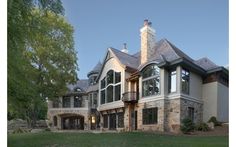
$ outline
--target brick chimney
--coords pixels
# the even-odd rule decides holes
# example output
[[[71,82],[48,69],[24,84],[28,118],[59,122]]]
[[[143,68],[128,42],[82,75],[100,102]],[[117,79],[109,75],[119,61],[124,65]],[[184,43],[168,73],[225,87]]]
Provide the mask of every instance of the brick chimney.
[[[143,27],[140,29],[141,43],[141,64],[142,64],[146,63],[152,54],[154,54],[154,50],[153,48],[156,42],[155,37],[156,37],[155,32],[155,30],[150,26],[153,24],[146,19],[145,18],[144,23]]]

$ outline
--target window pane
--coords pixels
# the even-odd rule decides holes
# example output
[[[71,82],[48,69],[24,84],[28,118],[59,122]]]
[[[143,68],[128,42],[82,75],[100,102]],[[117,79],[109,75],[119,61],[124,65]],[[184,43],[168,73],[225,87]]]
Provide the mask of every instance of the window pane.
[[[111,71],[108,71],[107,76],[107,85],[111,83],[113,83],[113,74],[114,74],[113,70],[109,70]]]
[[[102,90],[101,93],[101,104],[104,104],[105,102],[105,90]]]
[[[174,71],[169,72],[169,80],[168,85],[170,94],[172,92],[176,92],[176,70]]]
[[[155,75],[159,75],[159,69],[157,65],[153,64],[151,65],[147,65],[149,66],[145,67],[142,73],[142,77],[145,78],[150,77]]]
[[[119,83],[121,80],[121,72],[115,72],[115,83]]]
[[[102,81],[101,79],[101,87],[102,89],[105,88],[105,77]]]
[[[70,97],[63,97],[63,107],[65,108],[69,108],[70,106]]]
[[[97,93],[94,93],[93,102],[93,106],[95,106],[96,108],[97,104]]]
[[[159,90],[160,86],[159,77],[157,77],[155,78],[143,81],[142,86],[142,93],[143,97],[147,96],[156,95],[160,94],[160,88]]]
[[[121,87],[122,86],[118,85],[116,86],[115,87],[115,101],[121,100],[120,99]]]
[[[192,120],[193,123],[194,121],[194,108],[192,107],[188,107],[188,118]]]
[[[104,115],[103,116],[103,121],[104,125],[103,126],[104,128],[108,128],[108,115],[106,114]]]
[[[106,90],[107,94],[107,102],[112,102],[113,100],[113,86],[112,85],[108,87],[107,88]]]
[[[182,79],[182,92],[188,94],[189,94],[189,81],[190,77],[188,76],[190,76],[189,71],[188,71],[184,69],[182,69],[182,77],[181,75]]]
[[[157,122],[157,111],[158,111],[157,107],[155,108],[151,108],[143,109],[143,124],[156,124]]]
[[[78,96],[75,96],[74,99],[74,107],[81,107],[82,105],[82,98]]]
[[[118,114],[117,112],[118,118],[118,127],[120,128],[124,127],[124,113],[123,112],[119,112]]]

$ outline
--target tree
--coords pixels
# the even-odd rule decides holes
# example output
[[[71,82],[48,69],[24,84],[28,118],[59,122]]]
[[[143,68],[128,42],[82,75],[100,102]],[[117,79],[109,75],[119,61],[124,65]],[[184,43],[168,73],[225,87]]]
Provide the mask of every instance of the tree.
[[[64,10],[59,0],[37,0],[39,1],[25,0],[20,1],[14,0],[9,0],[8,3],[8,116],[13,118],[18,117],[28,120],[29,124],[34,125],[36,120],[45,116],[46,112],[46,98],[52,99],[66,92],[67,88],[67,84],[75,82],[77,78],[76,75],[77,66],[76,59],[76,53],[74,49],[73,34],[73,29],[71,25],[67,23],[62,15]]]

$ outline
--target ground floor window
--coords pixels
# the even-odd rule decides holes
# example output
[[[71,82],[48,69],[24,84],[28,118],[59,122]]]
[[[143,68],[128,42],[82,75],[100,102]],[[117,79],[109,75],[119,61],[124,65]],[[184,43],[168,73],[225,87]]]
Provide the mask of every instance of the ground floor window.
[[[192,120],[193,123],[194,121],[194,108],[192,107],[188,107],[188,118]]]
[[[104,123],[103,127],[105,128],[108,128],[108,115],[106,114],[104,115],[103,116],[103,125]]]
[[[157,115],[158,109],[157,107],[153,108],[149,108],[143,109],[143,124],[157,124],[157,117],[158,119]]]
[[[123,112],[119,112],[118,114],[117,112],[118,120],[118,128],[120,128],[124,127],[124,113]]]
[[[53,118],[53,124],[56,128],[57,124],[57,117],[55,115]]]

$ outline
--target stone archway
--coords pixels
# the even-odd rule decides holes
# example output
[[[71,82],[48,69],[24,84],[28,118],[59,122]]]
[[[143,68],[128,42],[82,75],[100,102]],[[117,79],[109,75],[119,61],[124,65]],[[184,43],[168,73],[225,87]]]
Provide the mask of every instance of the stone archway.
[[[61,116],[60,114],[61,120],[61,128],[67,130],[84,130],[84,116],[76,114],[62,114]]]

